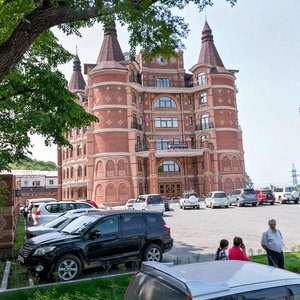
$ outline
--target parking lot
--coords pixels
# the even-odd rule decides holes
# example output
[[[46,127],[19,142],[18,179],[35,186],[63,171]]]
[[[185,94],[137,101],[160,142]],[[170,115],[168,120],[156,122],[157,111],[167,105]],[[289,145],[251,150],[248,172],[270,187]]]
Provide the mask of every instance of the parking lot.
[[[178,204],[171,204],[171,211],[165,213],[165,221],[171,228],[171,234],[174,240],[174,246],[172,250],[164,255],[164,261],[171,261],[178,259],[183,263],[200,259],[202,261],[212,259],[212,255],[216,250],[219,244],[219,240],[224,238],[228,239],[231,245],[234,236],[242,236],[247,249],[247,253],[253,252],[253,254],[264,253],[260,245],[260,240],[262,232],[268,228],[268,220],[274,217],[277,221],[277,227],[281,232],[283,236],[285,245],[285,251],[291,251],[293,247],[300,246],[300,204],[276,204],[272,206],[267,204],[262,206],[254,207],[249,206],[243,207],[234,207],[213,209],[207,208],[181,210]]]

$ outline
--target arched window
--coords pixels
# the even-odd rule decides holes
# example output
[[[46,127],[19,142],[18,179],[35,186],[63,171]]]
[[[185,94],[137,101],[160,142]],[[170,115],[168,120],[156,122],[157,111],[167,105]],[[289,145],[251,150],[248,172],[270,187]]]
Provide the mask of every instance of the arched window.
[[[86,144],[84,144],[83,149],[83,153],[85,156],[86,152]]]
[[[78,190],[78,197],[81,198],[83,193],[82,192],[82,188],[81,186]]]
[[[73,178],[74,176],[74,171],[73,167],[71,167],[70,172],[70,178]]]
[[[172,99],[168,97],[164,96],[165,97],[162,97],[156,100],[154,106],[156,108],[176,108],[177,106],[176,107],[176,102]]]
[[[67,169],[66,176],[68,180],[69,177],[69,169]]]
[[[142,170],[142,164],[141,160],[138,160],[138,171],[141,172],[142,172],[143,168]]]
[[[63,161],[64,159],[65,161],[65,150],[62,150]]]
[[[79,166],[77,171],[77,175],[78,177],[82,177],[82,168],[83,167]]]
[[[81,156],[82,154],[82,149],[81,145],[78,145],[77,150],[77,156]]]
[[[143,117],[141,115],[139,119],[140,121],[140,125],[143,125]]]
[[[73,158],[73,147],[71,147],[70,150],[70,158]]]
[[[65,170],[63,170],[63,179],[65,179]]]
[[[198,76],[198,84],[201,85],[205,85],[206,83],[206,74],[204,73],[199,73]]]
[[[69,149],[67,147],[66,152],[66,159],[70,158],[69,157]]]
[[[158,167],[158,172],[180,172],[180,168],[178,164],[171,160],[166,160],[162,162]]]
[[[132,92],[132,103],[136,103],[136,96],[135,92]]]
[[[77,135],[80,135],[81,133],[81,128],[77,128]]]
[[[201,130],[208,129],[209,127],[209,115],[207,114],[205,114],[201,116]]]
[[[142,195],[143,193],[143,187],[142,183],[139,183],[139,194]]]
[[[133,114],[133,123],[136,124],[137,124],[137,119],[136,114]]]
[[[87,174],[87,168],[88,167],[84,166],[84,175],[86,178]]]

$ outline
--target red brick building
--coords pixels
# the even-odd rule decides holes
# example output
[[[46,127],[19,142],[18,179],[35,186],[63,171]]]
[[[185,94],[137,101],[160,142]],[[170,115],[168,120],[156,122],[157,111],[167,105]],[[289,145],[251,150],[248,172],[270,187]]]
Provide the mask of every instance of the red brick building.
[[[184,68],[183,51],[178,51],[177,56],[166,60],[158,56],[150,62],[144,60],[142,50],[134,60],[124,57],[117,39],[117,34],[114,26],[105,29],[103,41],[96,64],[84,64],[84,71],[87,76],[87,85],[82,75],[79,57],[74,61],[73,73],[69,86],[70,90],[78,95],[78,102],[88,111],[98,117],[100,123],[92,123],[89,128],[78,128],[71,131],[68,137],[74,149],[64,148],[58,150],[59,176],[59,198],[64,199],[88,198],[104,205],[115,204],[123,204],[129,199],[144,193],[158,193],[170,197],[180,196],[184,190],[193,189],[202,196],[213,190],[224,190],[229,193],[235,188],[244,187],[244,161],[242,135],[239,125],[236,99],[235,76],[236,70],[226,69],[215,47],[212,32],[206,21],[202,33],[202,43],[198,60],[187,74]]]

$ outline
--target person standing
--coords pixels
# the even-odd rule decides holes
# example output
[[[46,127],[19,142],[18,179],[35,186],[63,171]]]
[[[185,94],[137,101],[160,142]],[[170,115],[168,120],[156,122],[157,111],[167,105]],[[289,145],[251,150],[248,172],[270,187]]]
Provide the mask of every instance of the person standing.
[[[223,238],[220,242],[220,245],[216,252],[215,257],[214,261],[215,260],[228,260],[228,256],[226,252],[226,251],[228,248],[229,243],[228,240],[224,239]]]
[[[233,247],[229,249],[229,260],[235,260],[250,261],[246,254],[246,250],[245,246],[241,237],[234,237],[233,242]]]
[[[270,266],[274,266],[279,268],[284,269],[283,243],[283,240],[281,232],[277,229],[276,228],[276,221],[275,219],[271,219],[268,221],[269,229],[262,234],[261,243],[262,248],[266,249],[268,260],[268,262]]]

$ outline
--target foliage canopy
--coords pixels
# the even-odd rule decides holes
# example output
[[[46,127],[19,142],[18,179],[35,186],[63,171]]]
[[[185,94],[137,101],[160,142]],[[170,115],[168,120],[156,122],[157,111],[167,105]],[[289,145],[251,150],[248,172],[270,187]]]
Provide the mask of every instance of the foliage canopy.
[[[137,45],[141,46],[150,57],[160,54],[167,57],[171,55],[177,48],[183,48],[182,38],[186,37],[188,33],[188,27],[183,18],[173,14],[172,9],[182,9],[189,4],[196,4],[200,11],[207,6],[213,6],[213,0],[124,0],[120,1],[112,0],[91,0],[87,1],[73,0],[0,0],[0,170],[9,169],[9,164],[22,158],[30,152],[30,134],[38,134],[44,136],[46,145],[54,143],[60,145],[68,145],[66,135],[71,128],[87,126],[92,122],[97,122],[97,118],[91,115],[74,101],[75,95],[69,92],[67,88],[67,82],[62,74],[58,71],[57,66],[65,63],[72,59],[72,55],[59,44],[57,39],[49,28],[56,26],[68,35],[73,34],[80,35],[79,28],[89,27],[98,22],[104,24],[110,24],[117,21],[127,27],[130,35],[129,42],[133,53]],[[237,0],[225,0],[233,6]]]

